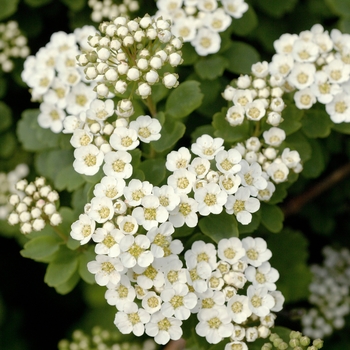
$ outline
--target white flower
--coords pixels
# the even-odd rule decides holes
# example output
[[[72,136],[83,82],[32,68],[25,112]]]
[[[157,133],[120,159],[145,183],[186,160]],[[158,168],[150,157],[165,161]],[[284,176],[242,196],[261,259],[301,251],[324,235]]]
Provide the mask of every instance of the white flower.
[[[75,85],[67,96],[67,106],[66,108],[68,113],[73,115],[77,115],[81,112],[87,111],[89,108],[92,101],[96,98],[96,94],[91,87],[82,83],[78,83],[80,84]]]
[[[310,86],[314,82],[314,78],[316,70],[315,65],[310,63],[300,63],[296,62],[291,72],[288,77],[288,81],[290,85],[300,90],[304,89]]]
[[[138,307],[136,303],[127,303],[124,307],[124,312],[118,312],[115,316],[114,323],[118,329],[122,334],[128,334],[132,332],[138,337],[144,335],[144,325],[148,323],[150,319],[150,314],[143,309]]]
[[[129,128],[132,129],[136,130],[137,133],[139,138],[142,142],[149,143],[150,141],[154,141],[159,139],[161,135],[160,134],[161,126],[160,122],[156,119],[146,115],[144,116],[140,116],[134,121],[130,122]]]
[[[196,36],[191,42],[199,56],[207,56],[208,54],[212,54],[218,52],[220,48],[221,43],[221,39],[219,34],[207,28],[202,27],[198,31]]]
[[[248,119],[251,120],[258,121],[265,116],[266,111],[264,102],[260,99],[257,99],[253,101],[246,104],[245,108],[245,112]]]
[[[180,202],[180,198],[179,194],[175,193],[175,191],[173,187],[166,185],[164,185],[161,187],[154,186],[152,191],[155,196],[158,197],[160,205],[166,208],[169,212],[175,209],[175,208]]]
[[[110,137],[109,143],[115,150],[119,150],[126,151],[135,149],[139,144],[138,136],[136,131],[134,129],[130,129],[126,127],[119,127],[115,129],[113,133]]]
[[[167,182],[169,186],[173,187],[176,193],[187,194],[191,192],[193,188],[193,186],[196,180],[196,176],[191,172],[185,169],[178,169],[173,172],[173,174],[168,177]]]
[[[220,151],[224,149],[223,144],[224,140],[221,138],[213,138],[210,136],[205,134],[198,138],[194,144],[192,144],[191,149],[192,152],[200,157],[204,158],[209,160],[214,159],[215,155]]]
[[[233,105],[235,106],[230,107],[227,111],[225,119],[228,121],[231,126],[234,126],[239,125],[243,123],[245,114],[245,110],[243,106],[237,105]]]
[[[241,170],[241,166],[239,163],[242,159],[242,157],[240,153],[235,149],[231,149],[227,151],[226,150],[222,150],[217,153],[215,157],[216,165],[219,171],[220,171],[226,174],[228,174],[226,173],[235,174]]]
[[[90,209],[88,213],[89,216],[98,223],[103,223],[109,220],[111,220],[114,215],[114,209],[112,200],[106,197],[94,197],[91,201],[91,205]]]
[[[251,196],[257,196],[258,190],[266,189],[267,182],[263,175],[261,167],[257,162],[252,162],[254,163],[250,164],[245,160],[240,161],[241,169],[240,174],[238,174],[241,178],[241,182],[244,187],[249,188]]]
[[[196,331],[199,336],[205,337],[209,344],[216,344],[225,338],[231,336],[233,329],[233,325],[231,322],[231,318],[226,308],[224,307],[215,307],[217,308],[206,309],[202,309],[198,314],[199,323],[196,326]]]
[[[188,168],[187,167],[191,159],[191,155],[189,151],[186,147],[182,147],[177,151],[171,151],[167,156],[166,165],[165,163],[166,168],[170,171],[174,171],[178,169],[184,168]]]
[[[121,178],[118,179],[114,177],[110,176],[104,176],[99,183],[95,185],[93,193],[95,197],[106,197],[110,199],[114,199],[118,198],[123,195],[123,190],[125,186],[125,181]]]
[[[95,174],[98,172],[103,161],[104,156],[103,152],[98,149],[95,145],[89,144],[90,145],[80,147],[74,150],[74,155],[75,159],[73,163],[74,170],[78,173],[88,175],[90,176]]]
[[[137,232],[139,227],[136,220],[133,216],[129,215],[125,215],[127,216],[119,216],[117,219],[118,226],[125,236],[126,235],[133,235]]]
[[[288,167],[283,162],[279,162],[276,160],[267,167],[266,172],[275,183],[280,183],[286,181],[288,177],[289,171]]]
[[[147,267],[153,262],[154,258],[152,253],[148,249],[150,246],[150,241],[146,236],[142,235],[135,236],[131,235],[125,235],[121,240],[119,245],[121,250],[120,259],[122,263],[125,267],[130,268],[137,264],[142,267]]]
[[[153,314],[161,309],[162,303],[162,298],[154,292],[152,291],[150,292],[149,292],[143,297],[142,302],[142,306],[149,314]]]
[[[101,99],[97,99],[93,101],[92,102],[89,108],[86,113],[88,118],[93,120],[102,121],[106,120],[109,117],[113,115],[114,111],[114,102],[112,99],[108,99],[104,101],[100,100]]]
[[[124,188],[124,194],[127,205],[128,204],[131,206],[137,206],[141,204],[141,201],[144,196],[149,195],[151,194],[153,186],[147,181],[145,181],[141,182],[140,180],[136,179],[132,179],[129,183],[127,187]]]
[[[272,291],[276,290],[275,282],[279,279],[279,274],[277,270],[271,266],[270,262],[264,262],[263,264],[256,268],[252,266],[248,266],[245,271],[245,275],[248,281],[252,282],[255,287],[267,287],[268,291]]]
[[[316,104],[316,97],[313,92],[314,91],[310,88],[312,87],[297,91],[294,95],[294,100],[297,107],[297,108],[302,109],[310,109],[315,102]]]
[[[223,191],[224,191],[228,194],[232,194],[236,193],[241,183],[241,177],[238,175],[227,174],[225,175],[220,175],[219,181],[219,185]]]
[[[164,73],[164,76],[162,80],[163,85],[167,88],[174,88],[178,86],[179,84],[178,79],[178,75],[175,73],[166,73],[168,72]]]
[[[349,80],[350,74],[350,67],[349,65],[344,63],[339,59],[335,59],[323,67],[323,70],[327,75],[330,83],[339,84],[343,83]]]
[[[198,179],[203,179],[207,174],[210,168],[210,162],[208,159],[200,158],[202,157],[198,157],[194,158],[188,167],[188,169],[189,171],[194,173]]]
[[[341,94],[337,94],[331,102],[326,104],[326,110],[330,117],[333,122],[336,123],[349,122],[350,120],[350,95],[349,95],[345,93],[339,93]]]
[[[218,257],[222,260],[227,262],[231,264],[231,265],[235,263],[245,255],[245,250],[242,245],[242,243],[240,239],[236,237],[232,237],[228,239],[221,239],[218,244]]]
[[[182,335],[182,331],[181,327],[182,323],[181,321],[175,318],[171,317],[166,317],[160,312],[156,312],[158,313],[153,314],[149,323],[146,324],[146,334],[154,338],[154,339],[157,344],[165,345],[171,340],[176,340],[180,339]]]
[[[293,46],[292,55],[296,62],[315,62],[318,57],[319,53],[319,46],[312,42],[303,40],[302,39],[298,39],[294,41]]]
[[[342,88],[337,84],[333,84],[329,82],[327,74],[325,71],[317,71],[315,74],[315,80],[313,84],[312,84],[310,88],[312,92],[316,97],[318,101],[324,104],[330,103],[333,99],[335,95],[342,92]]]
[[[186,264],[189,266],[194,266],[199,263],[203,261],[209,264],[211,268],[211,269],[215,269],[217,264],[216,261],[216,250],[214,245],[210,243],[206,243],[202,241],[195,241],[192,245],[190,250],[185,251],[185,256]]]
[[[95,274],[95,279],[97,284],[101,286],[106,286],[110,282],[116,285],[119,283],[121,277],[120,273],[124,268],[124,267],[118,258],[114,257],[109,257],[105,255],[97,255],[96,260],[88,262],[87,267],[90,273]]]
[[[265,142],[269,145],[274,147],[278,147],[285,139],[286,135],[284,130],[276,127],[271,127],[269,130],[264,132],[263,135]]]
[[[242,17],[244,13],[248,10],[248,4],[242,0],[222,0],[222,5],[223,5],[226,12],[231,16],[237,19]]]
[[[162,290],[165,284],[165,278],[163,272],[158,267],[155,263],[152,264],[146,267],[142,267],[139,265],[137,265],[133,267],[133,271],[136,275],[137,277],[136,279],[139,286],[144,289],[150,289],[153,287],[157,290]]]
[[[184,17],[182,18],[177,18],[174,22],[173,26],[172,27],[172,33],[177,37],[182,37],[184,42],[190,42],[195,38],[196,34],[196,25],[194,20],[190,17]]]
[[[141,206],[134,209],[132,213],[133,217],[137,220],[138,224],[143,226],[147,231],[154,227],[158,226],[158,223],[163,223],[168,219],[169,213],[164,207],[160,205],[158,197],[151,195],[145,195],[141,200]]]
[[[190,227],[195,227],[198,222],[197,210],[198,212],[198,203],[194,199],[190,198],[185,194],[180,194],[180,202],[178,206],[170,213],[169,217],[169,221],[176,227],[181,227],[185,224]]]
[[[72,238],[80,241],[80,244],[86,244],[91,238],[94,232],[96,224],[94,220],[93,220],[86,214],[80,214],[79,216],[79,220],[75,221],[71,226],[71,230],[70,234]]]
[[[171,286],[171,288],[164,289],[161,293],[161,297],[163,301],[161,309],[162,314],[167,317],[175,316],[178,320],[185,320],[189,318],[192,310],[197,304],[197,297],[195,293],[189,292],[189,288],[186,284],[178,283]]]
[[[52,132],[57,133],[61,132],[63,128],[63,121],[66,116],[66,115],[63,109],[57,107],[56,105],[43,102],[43,103],[40,104],[40,113],[38,116],[38,124],[43,128],[50,128]]]
[[[260,203],[258,199],[250,197],[250,190],[244,187],[240,187],[234,195],[229,195],[225,206],[227,214],[235,214],[238,222],[244,225],[246,225],[250,223],[252,219],[251,213],[256,212],[260,207]]]
[[[244,342],[239,341],[237,340],[233,340],[235,341],[226,344],[224,350],[231,350],[236,348],[242,350],[248,350],[248,347],[246,343]],[[233,339],[236,337],[230,337]],[[237,325],[236,327],[238,327]]]
[[[268,290],[266,287],[262,287],[256,288],[252,285],[250,286],[249,286],[247,290],[247,294],[249,302],[249,306],[252,312],[258,316],[263,317],[269,314],[271,309],[273,308],[275,304],[275,300],[274,299],[269,293],[268,295]]]
[[[290,72],[294,65],[294,61],[292,56],[290,55],[280,54],[277,54],[273,55],[272,60],[269,64],[269,71],[272,76],[277,76],[279,75],[283,77],[283,78],[287,76]]]
[[[194,197],[198,204],[198,211],[200,215],[208,216],[211,213],[220,214],[227,200],[227,193],[221,189],[219,185],[215,183],[209,183],[204,187],[200,188],[195,191]]]
[[[231,17],[224,12],[226,11],[222,8],[219,8],[214,11],[206,14],[203,18],[202,21],[203,21],[203,25],[215,32],[222,32],[226,30],[230,25],[232,21]]]
[[[267,249],[267,245],[265,240],[259,237],[255,238],[250,237],[246,237],[242,239],[242,244],[246,251],[246,255],[242,259],[254,267],[258,267],[270,259],[272,255],[271,250]]]
[[[105,223],[111,225],[106,225],[102,228],[97,228],[92,236],[93,241],[96,243],[95,250],[96,254],[103,254],[107,255],[111,257],[118,257],[120,253],[119,242],[123,236],[119,230],[115,229],[114,225],[109,223]]]
[[[135,289],[131,285],[129,278],[125,275],[121,275],[120,282],[116,285],[112,284],[108,284],[107,287],[108,288],[105,294],[105,299],[109,305],[115,305],[119,311],[124,311],[125,307],[130,303],[134,301],[136,294]]]
[[[274,298],[275,304],[271,309],[271,311],[276,312],[278,312],[282,310],[285,299],[283,295],[280,291],[271,291],[269,294]]]
[[[132,174],[133,169],[130,163],[132,159],[131,154],[125,151],[119,151],[115,152],[111,151],[105,154],[104,157],[105,164],[103,166],[103,170],[106,175],[116,178],[120,178],[125,179],[129,178]]]
[[[248,297],[245,295],[235,295],[231,298],[230,298],[227,304],[227,309],[229,310],[230,318],[231,316],[233,322],[240,324],[246,321],[248,317],[252,314],[252,310],[249,307],[248,301]]]

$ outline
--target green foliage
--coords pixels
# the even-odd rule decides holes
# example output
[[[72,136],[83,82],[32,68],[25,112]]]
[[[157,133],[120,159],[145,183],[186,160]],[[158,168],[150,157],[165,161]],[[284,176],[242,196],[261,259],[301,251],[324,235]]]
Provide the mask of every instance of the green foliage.
[[[51,132],[51,130],[41,128],[37,122],[37,118],[39,114],[39,110],[27,110],[23,112],[21,120],[17,123],[17,134],[18,138],[22,144],[24,149],[28,151],[37,151],[46,150],[49,148],[57,147],[59,144],[60,134],[55,134]]]
[[[259,61],[260,57],[256,49],[252,46],[246,43],[237,41],[232,41],[229,48],[222,54],[228,61],[227,69],[229,72],[241,74],[249,74],[251,69],[251,65]]]
[[[239,237],[239,232],[237,226],[237,222],[234,215],[227,214],[224,210],[223,212],[217,215],[211,214],[207,216],[200,219],[198,225],[202,232],[209,237],[215,242],[218,243],[222,238]]]
[[[301,122],[304,112],[296,107],[295,105],[287,102],[288,104],[287,106],[282,113],[283,122],[281,123],[279,127],[285,131],[286,135],[289,135],[295,132],[301,128],[302,124]]]
[[[1,115],[0,122],[0,132],[2,132],[9,128],[12,123],[12,115],[10,107],[4,103],[5,102],[0,101],[0,117]]]
[[[276,233],[280,232],[283,227],[283,223],[284,217],[282,210],[276,205],[272,205],[267,203],[262,202],[264,203],[261,203],[261,221],[264,226],[271,232]]]
[[[276,284],[278,288],[284,296],[287,303],[306,299],[309,294],[308,286],[311,281],[311,273],[307,265],[308,253],[308,240],[299,232],[288,229],[284,229],[282,232],[276,235],[270,235],[267,239],[269,249],[274,253],[270,261],[272,266],[276,268],[280,273],[280,277]]]
[[[154,185],[158,185],[162,182],[165,177],[166,173],[165,163],[164,159],[160,158],[156,158],[158,159],[150,159],[143,161],[140,165],[138,169],[142,171],[143,172],[145,176],[145,180],[149,181]]]
[[[196,72],[201,79],[206,79],[213,80],[218,77],[222,75],[224,71],[228,64],[228,63],[227,59],[221,56],[217,55],[212,55],[214,56],[205,57],[197,61],[195,65],[194,66]]]
[[[311,146],[312,150],[312,154],[311,158],[307,161],[305,163],[303,167],[303,176],[307,177],[308,178],[315,178],[319,176],[323,171],[326,165],[325,160],[325,154],[324,150],[321,145],[320,141],[312,139],[310,139],[309,142]]]
[[[76,12],[81,10],[84,6],[86,4],[86,0],[61,0],[65,5],[69,7],[69,9]]]
[[[6,18],[11,16],[12,15],[16,12],[19,1],[20,0],[0,0],[0,10],[1,8],[0,15],[0,20],[6,19]]]
[[[348,0],[325,0],[325,2],[331,11],[336,15],[347,17],[349,17],[350,15],[350,1]]]
[[[330,134],[333,123],[330,119],[328,114],[324,110],[318,109],[313,109],[305,111],[302,121],[302,129],[305,135],[310,138],[322,138],[326,137]]]
[[[250,6],[246,12],[244,13],[242,17],[233,21],[232,22],[230,29],[234,34],[241,36],[245,36],[249,34],[252,30],[258,26],[258,19],[253,7]]]
[[[285,13],[290,12],[295,6],[298,2],[298,0],[286,0],[282,1],[276,0],[268,0],[262,1],[256,0],[255,3],[260,9],[270,16],[277,18],[278,18],[282,17]]]
[[[202,101],[203,95],[200,90],[198,81],[187,81],[180,84],[176,89],[172,91],[167,99],[165,113],[170,116],[177,119],[183,118],[187,116],[200,106]]]
[[[45,5],[51,2],[53,0],[24,0],[25,3],[32,7],[40,7]]]

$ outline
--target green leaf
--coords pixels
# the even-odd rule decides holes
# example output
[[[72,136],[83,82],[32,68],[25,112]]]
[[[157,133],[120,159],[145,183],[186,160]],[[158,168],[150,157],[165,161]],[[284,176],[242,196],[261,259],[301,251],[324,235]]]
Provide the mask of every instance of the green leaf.
[[[331,128],[333,124],[328,114],[323,110],[316,109],[313,109],[305,111],[304,116],[302,120],[302,129],[306,136],[310,138],[323,138],[328,136],[331,132]]]
[[[86,2],[86,0],[61,0],[61,2],[65,4],[71,10],[75,12],[81,11],[84,6]]]
[[[196,128],[191,134],[191,139],[193,143],[200,137],[205,134],[214,137],[214,133],[215,131],[212,125],[204,125]]]
[[[238,237],[239,233],[235,216],[228,214],[224,211],[218,215],[212,214],[207,216],[200,219],[198,225],[203,233],[209,237],[215,242],[218,243],[221,239],[225,238]]]
[[[213,117],[213,121],[212,124],[215,129],[214,136],[223,138],[226,142],[230,142],[232,143],[244,140],[248,138],[250,134],[249,133],[249,122],[246,118],[241,125],[235,126],[231,126],[226,119],[227,108],[222,108],[221,112],[216,113]]]
[[[165,122],[162,127],[161,134],[161,138],[158,140],[153,142],[152,145],[156,152],[162,152],[174,146],[179,139],[184,135],[186,128],[184,124],[180,122],[167,118]]]
[[[48,265],[44,279],[45,283],[52,287],[57,287],[68,281],[73,275],[76,271],[78,267],[78,256],[75,251],[70,250],[65,246],[61,246],[54,260]]]
[[[196,81],[185,81],[179,85],[176,89],[171,92],[166,102],[165,111],[166,114],[171,116],[174,118],[182,118],[187,116],[197,108],[201,105],[203,95],[199,89],[200,83]]]
[[[309,142],[311,146],[312,150],[312,154],[311,158],[307,161],[304,163],[303,168],[302,175],[306,177],[307,178],[317,178],[322,173],[325,168],[326,164],[325,163],[325,153],[321,146],[320,141],[314,139],[310,139]]]
[[[1,132],[7,129],[11,126],[12,122],[12,112],[10,107],[4,103],[5,102],[0,101],[0,132]]]
[[[0,0],[0,10],[1,8],[0,15],[0,20],[2,20],[10,16],[16,12],[19,0]]]
[[[233,19],[230,29],[232,33],[236,34],[240,36],[245,36],[251,32],[254,28],[258,26],[258,19],[253,7],[249,6],[248,10],[244,13],[242,17],[238,19]]]
[[[85,183],[85,181],[81,174],[77,173],[74,169],[72,164],[69,164],[58,171],[56,176],[55,179],[54,185],[57,190],[61,191],[65,189],[69,192],[71,192],[77,189]]]
[[[17,126],[17,135],[19,139],[22,143],[25,150],[30,151],[37,151],[46,150],[49,148],[57,147],[59,144],[60,134],[56,134],[48,129],[44,129],[40,127],[37,121],[39,110],[35,109],[36,110],[26,110],[22,113],[22,117]]]
[[[349,17],[350,15],[350,0],[325,0],[325,1],[329,8],[333,13],[342,17]]]
[[[278,233],[282,230],[283,226],[284,215],[282,211],[277,205],[273,205],[262,202],[261,203],[261,221],[264,226],[270,231],[274,233]]]
[[[0,157],[4,158],[8,158],[13,155],[13,154],[16,150],[17,145],[18,146],[15,135],[10,129],[9,131],[3,134],[1,134],[1,144],[2,144],[0,148]]]
[[[242,74],[249,74],[251,71],[251,66],[260,60],[260,56],[256,49],[252,46],[243,42],[233,41],[230,46],[228,50],[223,53],[224,57],[228,60],[227,70],[233,73]]]
[[[146,160],[140,164],[141,165],[137,168],[140,170],[144,173],[145,177],[145,181],[146,180],[150,182],[154,185],[159,185],[165,177],[166,174],[165,161],[163,158],[158,158],[156,159],[152,159]]]
[[[79,281],[80,280],[80,276],[78,272],[76,270],[73,275],[65,282],[55,287],[56,292],[60,294],[64,295],[72,291]]]
[[[302,125],[300,121],[302,119],[304,112],[296,107],[293,103],[287,105],[287,107],[283,110],[282,114],[283,122],[278,126],[285,131],[286,135],[292,134],[293,133],[300,129]]]
[[[207,79],[212,80],[218,77],[222,76],[223,73],[228,63],[226,58],[223,57],[218,55],[210,55],[212,56],[202,58],[198,61],[195,63],[194,68],[196,72],[201,79]]]
[[[298,0],[267,0],[261,1],[257,0],[256,5],[263,11],[270,16],[277,18],[281,17],[285,14],[292,11],[296,4],[297,4]],[[338,0],[341,1],[343,0]]]
[[[6,93],[7,89],[7,80],[3,78],[0,77],[0,99],[4,97]]]
[[[51,256],[57,252],[59,248],[63,241],[57,236],[49,236],[45,235],[43,236],[35,237],[29,241],[24,245],[24,249],[19,252],[24,257],[32,259],[38,261],[47,261],[47,258]]]
[[[185,42],[181,50],[182,52],[183,63],[181,64],[184,66],[188,65],[192,65],[197,61],[199,57],[194,48],[189,42]]]
[[[89,272],[87,268],[87,263],[94,260],[96,255],[94,252],[94,250],[93,246],[90,246],[90,247],[81,254],[80,253],[79,260],[79,267],[78,269],[80,277],[86,282],[92,285],[95,281],[94,275]]]
[[[267,239],[268,248],[272,251],[271,265],[278,270],[280,277],[276,284],[279,291],[281,291],[285,298],[286,302],[294,302],[308,298],[309,292],[308,287],[311,281],[311,273],[307,264],[308,254],[308,240],[300,232],[287,229],[285,229],[277,235],[270,235]]]

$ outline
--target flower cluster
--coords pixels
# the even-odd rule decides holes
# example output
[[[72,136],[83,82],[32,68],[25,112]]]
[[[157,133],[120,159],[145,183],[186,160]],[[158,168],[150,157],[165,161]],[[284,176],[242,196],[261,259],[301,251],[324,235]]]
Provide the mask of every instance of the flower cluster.
[[[83,54],[78,57],[79,64],[84,67],[84,71],[87,79],[99,79],[96,89],[98,96],[104,98],[110,97],[111,93],[121,96],[132,96],[119,101],[116,112],[119,117],[130,117],[134,111],[131,100],[133,96],[129,89],[144,99],[151,95],[152,85],[161,82],[166,88],[175,88],[178,84],[178,74],[165,71],[168,64],[170,70],[182,63],[181,51],[182,41],[172,35],[170,21],[164,20],[160,17],[156,19],[146,16],[130,20],[126,17],[120,16],[109,22],[103,22],[99,27],[100,33],[89,37],[88,41],[93,49],[91,53]]]
[[[0,177],[0,220],[4,220],[8,217],[9,213],[13,208],[8,201],[10,195],[18,193],[15,186],[18,181],[23,178],[27,176],[29,171],[27,164],[19,164],[15,169],[7,173],[0,172]]]
[[[225,31],[231,24],[233,18],[241,18],[243,14],[247,11],[248,5],[242,0],[221,0],[221,2],[214,0],[192,1],[194,0],[157,0],[158,11],[155,16],[162,16],[170,19],[173,23],[172,30],[173,34],[183,38],[184,42],[190,42],[200,56],[206,56],[218,52],[221,45],[221,40],[220,33]]]
[[[311,343],[311,339],[299,332],[295,331],[291,331],[289,335],[289,342],[284,341],[278,334],[274,333],[270,335],[269,339],[271,343],[266,343],[262,346],[261,350],[272,350],[273,348],[280,349],[284,349],[305,350],[315,350],[323,348],[323,341],[320,339],[316,339]],[[241,350],[247,350],[242,348]],[[230,350],[229,348],[224,350]]]
[[[19,224],[21,232],[24,234],[28,234],[34,231],[41,231],[48,222],[52,226],[58,226],[62,221],[62,216],[57,212],[56,203],[59,199],[59,195],[56,191],[52,190],[51,186],[46,184],[45,178],[39,177],[33,182],[28,183],[28,181],[24,179],[17,182],[16,189],[21,194],[14,194],[10,196],[9,203],[14,207],[13,211],[9,214],[8,219],[9,224],[14,225]]]
[[[137,342],[130,340],[130,343],[127,339],[122,341],[119,333],[106,330],[102,329],[99,327],[94,327],[91,331],[91,335],[87,334],[80,330],[75,330],[72,335],[72,340],[70,341],[66,339],[61,340],[58,344],[58,350],[121,350],[156,350],[156,345],[153,340],[149,339],[142,342],[138,340]]]
[[[310,268],[313,274],[313,279],[309,287],[310,292],[309,301],[313,307],[302,317],[303,333],[313,338],[322,338],[331,334],[334,329],[340,329],[344,327],[345,323],[345,318],[350,312],[350,301],[349,297],[350,283],[350,251],[344,247],[340,250],[336,250],[328,246],[323,249],[324,261],[322,266],[318,265],[314,265]]]
[[[113,208],[102,207],[100,198],[95,197],[87,214],[83,214],[72,226],[71,236],[85,245],[91,238],[95,243],[96,259],[88,263],[88,270],[95,275],[96,282],[102,286],[107,286],[105,297],[108,304],[115,305],[118,310],[114,322],[117,328],[124,334],[134,333],[137,337],[145,333],[154,338],[157,344],[166,344],[170,339],[177,340],[182,336],[182,321],[186,320],[193,314],[197,314],[198,322],[196,328],[197,334],[206,338],[209,343],[215,344],[228,337],[235,344],[244,344],[269,335],[269,328],[274,325],[275,316],[272,312],[281,310],[284,299],[282,294],[276,290],[276,282],[279,277],[278,271],[272,267],[268,261],[272,255],[265,242],[262,238],[247,237],[241,240],[236,237],[219,241],[217,250],[213,244],[197,240],[184,255],[185,267],[179,257],[184,247],[180,241],[172,238],[175,228],[170,222],[166,222],[166,209],[154,207],[160,203],[154,195],[142,196],[143,191],[150,188],[150,183],[138,184],[144,187],[138,186],[130,197],[130,201],[143,201],[145,208],[137,207],[131,215],[121,215],[115,220],[103,214],[111,212]],[[96,217],[97,223],[103,223],[102,227],[96,228],[96,222],[91,217]],[[143,229],[138,226],[143,223]]]
[[[309,109],[317,102],[324,104],[327,112],[334,123],[350,122],[350,99],[349,95],[350,73],[350,47],[348,34],[342,34],[339,30],[333,29],[330,34],[320,25],[314,25],[310,31],[303,31],[299,35],[285,34],[280,37],[274,44],[276,51],[269,66],[269,70],[272,76],[282,77],[283,87],[287,92],[295,90],[294,99],[296,106],[300,109]]]
[[[13,58],[20,58],[24,59],[29,55],[30,51],[27,45],[27,39],[21,32],[16,21],[8,21],[10,22],[0,24],[0,67],[3,72],[8,72],[12,71],[14,67]]]
[[[104,19],[111,20],[121,15],[127,15],[131,13],[139,10],[139,5],[138,1],[134,0],[124,0],[119,4],[114,3],[113,0],[88,0],[88,6],[92,9],[91,18],[94,22],[100,23]]]
[[[96,99],[96,94],[93,90],[94,84],[87,83],[84,78],[83,70],[76,63],[76,56],[89,49],[86,41],[88,36],[96,32],[95,28],[91,26],[85,26],[74,31],[74,33],[68,34],[64,32],[57,32],[52,35],[49,43],[38,51],[35,56],[29,56],[25,62],[24,69],[21,74],[22,79],[31,89],[32,100],[40,102],[40,112],[38,116],[38,123],[43,128],[50,128],[54,133],[58,133],[62,131],[64,122],[67,116],[78,116],[85,113],[90,106],[91,102]]]

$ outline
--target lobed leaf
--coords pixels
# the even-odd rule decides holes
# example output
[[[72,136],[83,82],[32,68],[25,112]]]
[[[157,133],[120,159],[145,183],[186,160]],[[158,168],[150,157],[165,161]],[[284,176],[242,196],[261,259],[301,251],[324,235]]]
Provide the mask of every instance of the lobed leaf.
[[[194,66],[194,68],[196,72],[201,79],[206,79],[213,80],[221,76],[226,68],[228,63],[227,58],[223,57],[219,55],[212,55],[210,56],[204,57],[196,62]]]
[[[277,205],[273,205],[262,202],[261,203],[261,223],[270,231],[274,233],[278,233],[282,230],[283,226],[284,215],[282,211]]]

